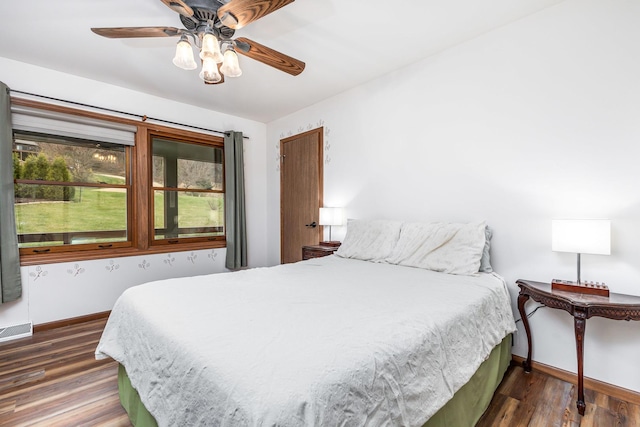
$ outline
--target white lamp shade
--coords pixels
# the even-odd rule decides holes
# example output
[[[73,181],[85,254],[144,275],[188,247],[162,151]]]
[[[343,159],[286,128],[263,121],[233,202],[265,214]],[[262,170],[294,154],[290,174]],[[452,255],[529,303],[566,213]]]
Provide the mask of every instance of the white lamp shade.
[[[219,74],[217,65],[214,59],[210,56],[206,56],[203,60],[203,64],[202,69],[199,75],[206,83],[214,84],[220,82],[223,77]]]
[[[559,252],[568,252],[584,254],[595,254],[610,255],[611,247],[611,238],[610,236],[611,224],[610,220],[552,220],[552,250]]]
[[[185,70],[192,70],[197,68],[197,64],[195,62],[192,48],[186,37],[183,36],[178,43],[176,48],[176,52],[173,61],[174,65]]]
[[[319,217],[319,225],[327,225],[331,226],[336,225],[343,225],[343,215],[342,208],[330,207],[324,207],[320,208]]]
[[[242,75],[242,71],[239,66],[238,55],[230,48],[225,51],[224,56],[224,61],[219,71],[227,77],[238,77]]]
[[[213,34],[209,33],[205,33],[202,40],[202,46],[200,54],[200,58],[204,60],[206,56],[211,56],[216,63],[223,63],[223,56],[220,50],[218,39]]]

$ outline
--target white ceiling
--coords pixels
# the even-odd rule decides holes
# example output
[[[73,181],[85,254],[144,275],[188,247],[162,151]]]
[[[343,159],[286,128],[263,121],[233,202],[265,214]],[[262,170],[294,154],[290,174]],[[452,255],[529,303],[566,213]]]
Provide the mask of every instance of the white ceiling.
[[[551,0],[299,0],[237,31],[235,37],[245,37],[306,62],[306,71],[295,77],[240,55],[243,76],[233,79],[228,77],[223,85],[204,85],[198,77],[198,71],[183,71],[172,64],[177,38],[125,39],[107,39],[91,33],[90,27],[161,26],[182,27],[178,15],[158,0],[31,0],[27,1],[0,1],[0,56],[96,80],[177,101],[262,122],[269,122],[481,34],[563,1]]]

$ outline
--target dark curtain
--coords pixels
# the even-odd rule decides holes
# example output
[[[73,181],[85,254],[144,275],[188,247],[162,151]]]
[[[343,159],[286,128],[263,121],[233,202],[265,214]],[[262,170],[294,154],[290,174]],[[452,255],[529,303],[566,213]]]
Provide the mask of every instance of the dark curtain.
[[[243,145],[243,133],[230,131],[225,133],[224,143],[225,163],[225,211],[226,233],[226,268],[234,270],[247,266],[247,248],[246,225],[245,199],[244,176]]]
[[[12,139],[12,130],[10,100],[10,90],[4,83],[0,82],[0,196],[1,200],[0,207],[0,303],[5,303],[17,300],[21,297],[22,291],[18,245],[14,209],[14,197]]]

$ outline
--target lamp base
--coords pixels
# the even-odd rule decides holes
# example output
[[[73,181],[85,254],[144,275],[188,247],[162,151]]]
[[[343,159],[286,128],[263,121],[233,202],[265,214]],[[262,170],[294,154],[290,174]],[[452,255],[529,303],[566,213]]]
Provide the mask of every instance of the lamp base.
[[[318,244],[322,246],[333,247],[338,247],[342,244],[341,243],[340,241],[322,241]]]
[[[553,290],[565,291],[570,292],[579,293],[609,297],[610,294],[609,289],[604,283],[595,282],[575,282],[557,279],[553,279],[551,283]]]

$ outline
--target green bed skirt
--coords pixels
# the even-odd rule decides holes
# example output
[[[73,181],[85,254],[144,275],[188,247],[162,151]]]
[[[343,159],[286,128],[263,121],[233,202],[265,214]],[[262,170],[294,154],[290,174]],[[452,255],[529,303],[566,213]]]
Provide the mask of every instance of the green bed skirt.
[[[132,425],[136,427],[157,427],[157,423],[154,417],[151,415],[142,402],[136,389],[132,386],[129,378],[123,365],[119,364],[118,373],[118,385],[120,401],[123,407],[128,414]]]
[[[509,335],[497,346],[493,350],[487,360],[483,362],[470,381],[455,393],[454,397],[431,418],[423,427],[453,427],[474,426],[488,407],[495,391],[500,383],[511,361],[511,335]],[[118,383],[120,400],[122,405],[128,414],[132,424],[136,427],[157,427],[156,421],[142,403],[136,390],[132,387],[124,367],[119,364],[118,377]]]
[[[488,359],[483,362],[467,384],[462,387],[454,394],[453,398],[431,417],[423,427],[442,427],[475,426],[478,421],[488,407],[496,390],[500,384],[511,362],[511,354],[512,338],[509,334],[501,343],[493,349]]]

